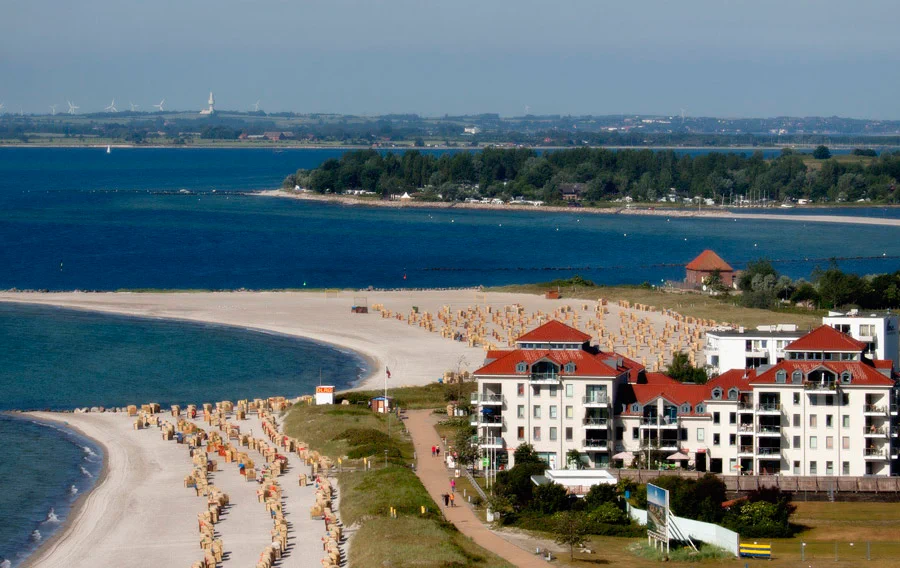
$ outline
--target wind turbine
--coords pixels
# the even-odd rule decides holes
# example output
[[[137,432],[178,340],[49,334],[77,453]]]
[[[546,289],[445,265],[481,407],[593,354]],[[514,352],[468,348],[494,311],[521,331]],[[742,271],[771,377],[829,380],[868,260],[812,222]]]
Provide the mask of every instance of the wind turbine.
[[[4,113],[3,112],[4,107],[5,109],[5,104],[1,102],[0,103],[0,114]]]
[[[259,112],[260,100],[257,100],[255,104],[254,102],[253,108],[254,112]]]
[[[114,113],[118,112],[115,106],[115,99],[112,99],[112,103],[103,109],[109,112]]]
[[[49,107],[51,110],[51,115],[54,116],[55,116],[56,112],[56,109],[57,105],[53,104],[55,105],[49,105]]]
[[[684,108],[682,108],[680,109],[681,113],[681,120],[682,124],[684,124],[685,118],[685,112],[686,112]]]
[[[140,105],[137,105],[132,102],[129,102],[130,106],[132,112],[136,112]]]
[[[164,111],[164,107],[165,99],[166,98],[162,99],[160,103],[152,105],[154,107],[158,109],[158,111],[162,112]]]
[[[68,114],[72,115],[76,114],[76,111],[81,107],[75,106],[72,102],[67,100],[68,107]]]

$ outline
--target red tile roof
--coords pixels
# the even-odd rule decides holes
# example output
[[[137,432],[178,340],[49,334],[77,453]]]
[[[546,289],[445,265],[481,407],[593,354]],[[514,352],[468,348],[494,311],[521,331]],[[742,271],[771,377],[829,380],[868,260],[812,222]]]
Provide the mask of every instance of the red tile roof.
[[[691,270],[709,272],[716,270],[723,272],[733,272],[733,268],[712,250],[706,249],[696,258],[686,265],[686,270]]]
[[[555,320],[551,320],[546,323],[523,335],[518,338],[516,342],[564,342],[571,343],[576,342],[581,343],[586,342],[591,340],[591,336],[575,328]]]
[[[805,377],[808,373],[817,369],[824,368],[838,375],[846,371],[851,372],[851,382],[848,386],[860,385],[867,386],[894,386],[894,381],[877,370],[875,366],[865,360],[861,361],[803,361],[785,360],[755,377],[750,382],[755,385],[776,383],[775,377],[778,370],[786,370],[786,385],[791,386],[791,374],[796,370],[803,372]]]
[[[560,376],[577,376],[617,377],[629,369],[625,367],[616,368],[604,363],[610,356],[602,353],[596,354],[582,350],[521,349],[508,352],[496,360],[488,363],[473,373],[477,376],[504,375],[518,375],[527,376],[530,372],[530,367],[523,373],[517,372],[516,367],[521,362],[525,362],[529,366],[541,360],[550,360],[561,367]],[[564,364],[571,362],[575,364],[575,373],[565,373]]]
[[[832,327],[827,325],[823,325],[787,345],[784,351],[841,352],[862,352],[867,345],[849,336],[838,331]]]
[[[731,369],[709,380],[706,385],[711,394],[713,388],[718,387],[722,389],[726,393],[731,388],[736,387],[743,392],[753,391],[750,382],[756,376],[756,369]]]

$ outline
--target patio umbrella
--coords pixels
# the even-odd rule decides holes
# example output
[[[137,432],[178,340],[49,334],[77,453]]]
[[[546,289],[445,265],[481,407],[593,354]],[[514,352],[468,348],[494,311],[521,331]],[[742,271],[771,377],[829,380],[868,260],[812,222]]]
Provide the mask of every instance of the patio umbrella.
[[[689,459],[689,456],[681,452],[677,452],[667,457],[667,460],[674,460],[676,461],[681,460],[685,460]]]
[[[612,456],[612,459],[617,460],[624,460],[633,458],[633,456],[632,452],[622,451]]]

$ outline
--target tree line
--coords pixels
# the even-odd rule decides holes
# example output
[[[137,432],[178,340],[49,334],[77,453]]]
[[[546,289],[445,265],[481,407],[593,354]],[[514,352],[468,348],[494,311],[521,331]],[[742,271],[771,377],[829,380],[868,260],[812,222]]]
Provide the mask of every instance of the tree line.
[[[372,191],[384,197],[403,191],[422,191],[421,198],[428,200],[456,201],[471,197],[511,199],[518,196],[550,203],[562,203],[562,188],[567,184],[577,184],[583,201],[590,204],[629,197],[638,201],[653,202],[674,192],[681,197],[699,197],[727,203],[736,196],[766,195],[773,201],[802,198],[822,202],[856,201],[862,199],[884,202],[897,202],[895,188],[900,175],[900,152],[886,153],[871,159],[867,152],[853,162],[822,158],[809,165],[802,155],[785,148],[776,159],[766,160],[759,151],[750,155],[714,152],[694,157],[669,150],[660,151],[627,149],[579,148],[539,153],[535,150],[487,148],[478,152],[462,151],[437,155],[412,150],[397,154],[367,150],[346,152],[341,158],[330,159],[314,170],[299,170],[283,180],[286,188],[298,186],[320,193],[339,193],[350,190]]]

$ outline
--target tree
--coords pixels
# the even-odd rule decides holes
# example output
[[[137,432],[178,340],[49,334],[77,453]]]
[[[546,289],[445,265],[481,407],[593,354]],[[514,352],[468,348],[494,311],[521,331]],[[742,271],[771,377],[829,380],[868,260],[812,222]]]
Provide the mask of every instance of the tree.
[[[831,158],[831,154],[829,148],[823,145],[818,145],[815,149],[812,154],[813,158],[819,160],[825,160]]]
[[[574,466],[575,469],[584,469],[585,465],[581,458],[581,453],[576,449],[572,449],[567,452],[566,457],[567,466],[570,467]]]
[[[567,511],[559,514],[553,529],[556,544],[558,544],[569,547],[570,555],[570,560],[574,562],[574,548],[583,546],[586,542],[589,528],[587,516],[582,512]]]
[[[545,484],[535,486],[533,490],[533,499],[531,504],[531,508],[536,511],[546,515],[552,514],[563,511],[567,511],[570,507],[570,500],[566,489],[560,484],[550,482]]]
[[[709,291],[718,293],[727,290],[727,289],[722,280],[720,269],[716,269],[711,272],[709,276],[704,279],[704,283]]]
[[[589,511],[597,508],[606,503],[612,503],[619,507],[617,486],[608,484],[598,484],[593,486],[585,496],[583,500],[585,505],[585,509]]]
[[[454,443],[454,448],[457,454],[457,461],[464,466],[471,465],[478,456],[478,447],[471,442],[471,438],[477,433],[476,428],[469,426],[458,428]]]
[[[705,384],[708,379],[707,371],[701,367],[695,367],[690,363],[688,355],[680,351],[672,355],[674,356],[665,373],[674,380],[685,383],[690,383]]]

